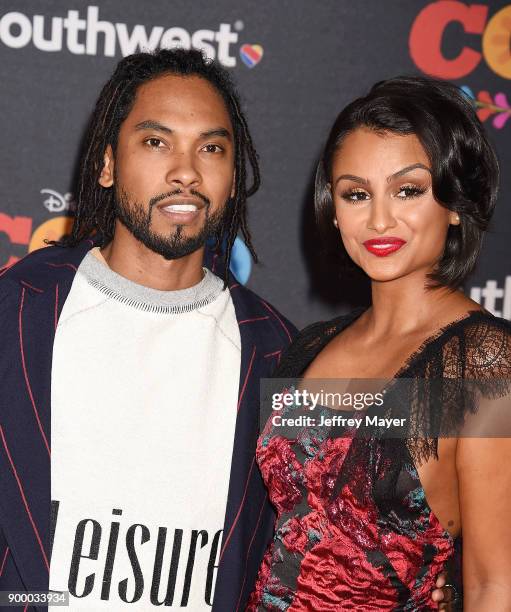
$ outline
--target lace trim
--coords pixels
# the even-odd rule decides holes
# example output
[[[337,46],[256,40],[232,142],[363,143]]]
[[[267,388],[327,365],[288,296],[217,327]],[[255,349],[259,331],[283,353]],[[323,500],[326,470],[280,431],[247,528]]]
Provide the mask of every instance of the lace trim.
[[[399,444],[381,443],[389,448],[389,457],[409,461],[411,457],[415,463],[421,463],[433,456],[437,457],[438,437],[428,437],[432,431],[438,431],[441,436],[454,434],[460,430],[466,416],[477,413],[481,399],[492,400],[511,393],[511,323],[480,310],[473,310],[444,326],[421,343],[398,370],[393,378],[407,378],[437,382],[428,386],[424,383],[411,389],[407,411],[409,427],[406,440]],[[274,376],[280,378],[300,377],[307,367],[332,338],[348,327],[366,309],[359,309],[351,313],[327,322],[316,323],[303,330],[281,359],[281,363]],[[383,405],[380,414],[383,418],[401,418],[390,405]],[[438,380],[449,379],[449,383],[438,392]],[[468,380],[475,384],[465,384]]]

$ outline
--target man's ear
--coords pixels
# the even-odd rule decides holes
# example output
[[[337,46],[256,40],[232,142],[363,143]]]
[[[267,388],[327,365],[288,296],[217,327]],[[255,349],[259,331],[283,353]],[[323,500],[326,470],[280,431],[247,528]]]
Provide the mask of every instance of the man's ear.
[[[114,157],[112,148],[110,144],[109,144],[106,149],[104,154],[103,167],[101,171],[100,176],[98,180],[99,184],[103,187],[108,188],[112,186],[114,182]]]

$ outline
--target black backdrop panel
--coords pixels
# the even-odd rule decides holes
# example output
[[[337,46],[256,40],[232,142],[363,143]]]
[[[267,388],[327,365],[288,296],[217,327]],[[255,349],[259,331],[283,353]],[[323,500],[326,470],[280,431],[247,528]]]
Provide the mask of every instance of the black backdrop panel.
[[[502,170],[501,191],[492,231],[487,236],[478,268],[465,290],[491,310],[511,320],[511,273],[509,264],[511,225],[509,164],[511,160],[508,92],[511,75],[511,5],[501,2],[464,3],[455,1],[381,0],[277,0],[250,1],[156,0],[149,2],[107,0],[93,4],[75,0],[0,0],[0,54],[2,139],[0,145],[0,264],[11,262],[43,244],[43,238],[57,237],[70,225],[67,216],[72,208],[77,156],[86,122],[101,86],[123,54],[158,45],[200,46],[234,72],[261,160],[263,185],[250,204],[250,223],[261,264],[249,270],[240,248],[236,256],[238,268],[248,285],[269,300],[299,326],[340,313],[366,297],[365,287],[341,280],[317,258],[320,247],[313,228],[311,210],[311,183],[316,161],[331,122],[347,101],[366,92],[375,81],[399,74],[429,72],[463,86],[478,102],[480,115],[499,154]]]

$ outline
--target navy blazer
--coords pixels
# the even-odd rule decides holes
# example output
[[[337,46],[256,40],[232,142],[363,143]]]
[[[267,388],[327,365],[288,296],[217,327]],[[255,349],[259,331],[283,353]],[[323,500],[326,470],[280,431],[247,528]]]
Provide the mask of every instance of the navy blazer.
[[[51,424],[50,387],[53,344],[58,320],[78,266],[94,242],[88,239],[75,248],[49,247],[33,252],[11,267],[0,271],[0,559],[0,590],[47,591],[49,582],[51,489],[50,484]],[[241,363],[239,397],[224,530],[212,611],[217,612],[232,612],[244,610],[266,548],[273,535],[274,515],[255,458],[256,441],[259,433],[259,380],[270,375],[297,330],[269,304],[231,278],[229,284],[241,336]],[[17,609],[47,610],[47,606],[27,607]]]

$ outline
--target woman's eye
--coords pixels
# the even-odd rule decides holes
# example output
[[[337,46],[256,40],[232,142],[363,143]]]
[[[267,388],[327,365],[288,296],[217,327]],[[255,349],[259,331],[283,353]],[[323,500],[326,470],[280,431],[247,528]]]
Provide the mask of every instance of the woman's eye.
[[[154,137],[150,138],[145,141],[151,148],[160,148],[160,145],[163,145],[163,141],[161,139]]]
[[[223,151],[223,148],[216,144],[208,144],[203,147],[204,151],[208,153],[217,153]]]
[[[401,199],[407,199],[416,197],[425,193],[426,189],[415,186],[409,185],[407,186],[402,186],[399,190],[397,194]],[[403,193],[405,195],[399,195]]]
[[[342,198],[347,201],[356,202],[363,201],[367,199],[368,194],[364,191],[356,190],[351,190],[353,191],[349,191],[342,194]]]

